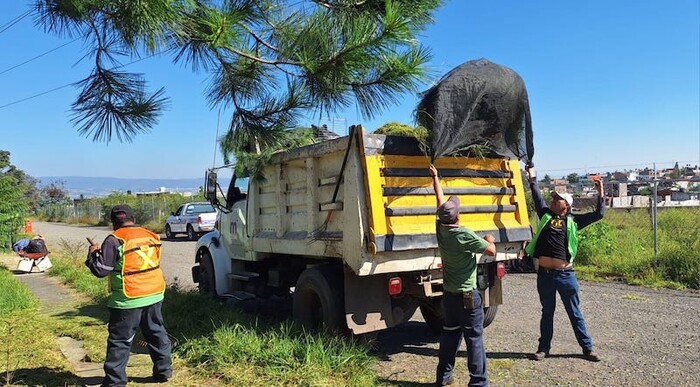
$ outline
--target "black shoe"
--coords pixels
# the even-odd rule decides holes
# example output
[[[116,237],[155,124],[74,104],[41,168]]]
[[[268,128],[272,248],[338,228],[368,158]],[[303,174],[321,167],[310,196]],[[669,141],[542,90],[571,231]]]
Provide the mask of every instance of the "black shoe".
[[[450,385],[452,384],[454,380],[454,375],[450,376],[448,380],[444,382],[439,381],[435,383],[435,386],[439,387],[443,386]]]
[[[548,353],[543,351],[538,351],[533,355],[533,359],[537,361],[539,361],[545,359],[548,355]]]
[[[153,375],[151,379],[152,379],[153,382],[158,383],[164,383],[168,382],[171,377],[172,376],[158,375]]]
[[[592,350],[584,350],[583,353],[583,358],[589,361],[594,362],[600,362],[601,360],[599,356]]]

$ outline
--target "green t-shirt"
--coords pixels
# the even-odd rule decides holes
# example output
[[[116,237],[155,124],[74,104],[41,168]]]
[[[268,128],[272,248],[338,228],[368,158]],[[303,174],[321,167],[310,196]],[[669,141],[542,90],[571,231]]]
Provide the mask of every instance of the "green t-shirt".
[[[470,291],[476,288],[476,270],[477,266],[475,253],[482,253],[489,245],[487,241],[480,237],[472,231],[464,227],[444,227],[438,221],[436,224],[436,232],[440,254],[443,266],[443,286],[446,291],[453,292],[461,292]]]

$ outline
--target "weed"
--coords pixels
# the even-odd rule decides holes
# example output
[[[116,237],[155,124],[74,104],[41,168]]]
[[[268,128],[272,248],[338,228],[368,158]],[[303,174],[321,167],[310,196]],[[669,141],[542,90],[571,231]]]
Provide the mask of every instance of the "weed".
[[[579,268],[584,269],[588,264],[591,268],[588,274],[608,276],[613,273],[628,283],[657,287],[681,288],[686,287],[700,289],[700,222],[700,209],[673,208],[658,212],[658,252],[656,261],[654,257],[654,238],[648,211],[644,210],[622,211],[608,211],[604,220],[590,226],[582,231],[579,246],[580,255],[577,259],[577,263],[584,265]]]

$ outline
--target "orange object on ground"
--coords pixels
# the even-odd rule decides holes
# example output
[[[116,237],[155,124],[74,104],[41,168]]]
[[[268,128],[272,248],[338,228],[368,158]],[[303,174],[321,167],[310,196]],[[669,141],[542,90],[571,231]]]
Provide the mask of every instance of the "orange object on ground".
[[[29,234],[33,233],[33,228],[31,220],[27,219],[26,221],[25,219],[25,224],[24,229],[25,227],[25,233]]]

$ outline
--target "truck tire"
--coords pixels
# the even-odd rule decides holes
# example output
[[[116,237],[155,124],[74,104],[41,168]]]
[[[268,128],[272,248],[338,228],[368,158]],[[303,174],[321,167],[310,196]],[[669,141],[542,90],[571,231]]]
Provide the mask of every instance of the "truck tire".
[[[187,232],[187,236],[189,240],[194,241],[198,239],[198,234],[194,232],[194,230],[192,226],[190,225],[188,225],[186,230]]]
[[[441,303],[438,302],[429,304],[424,304],[420,306],[421,313],[427,325],[434,334],[441,334],[443,323],[443,315]],[[492,306],[483,308],[484,310],[484,320],[483,324],[484,328],[488,327],[494,320],[496,316],[498,308],[498,305],[492,305]]]
[[[208,252],[203,252],[202,255],[199,266],[200,280],[198,284],[198,289],[200,294],[211,295],[213,298],[218,296],[216,291],[215,276],[212,259]]]
[[[175,235],[172,231],[170,225],[166,225],[165,228],[165,233],[166,239],[170,240],[174,240],[175,239]]]
[[[492,305],[492,306],[484,308],[484,328],[485,328],[491,324],[494,320],[496,316],[498,309],[498,305]]]
[[[432,333],[437,335],[441,333],[443,325],[443,314],[442,307],[440,299],[434,299],[426,304],[422,304],[419,306],[422,316]]]
[[[296,284],[293,296],[293,317],[295,322],[307,330],[318,330],[323,326],[334,331],[344,331],[348,329],[344,319],[343,282],[342,272],[336,266],[325,264],[307,269],[301,273]]]

